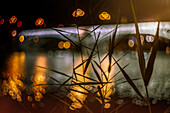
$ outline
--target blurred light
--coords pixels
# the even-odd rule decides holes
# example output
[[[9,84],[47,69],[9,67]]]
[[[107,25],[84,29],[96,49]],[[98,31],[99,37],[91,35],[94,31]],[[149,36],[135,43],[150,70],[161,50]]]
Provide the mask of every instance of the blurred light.
[[[144,36],[142,35],[140,35],[141,44],[143,45],[144,43]]]
[[[130,48],[134,47],[135,44],[133,40],[130,39],[128,42],[129,47],[132,47]]]
[[[59,24],[58,27],[59,28],[65,27],[64,26],[63,24]]]
[[[4,24],[4,19],[1,19],[0,22],[1,25]]]
[[[44,24],[44,19],[40,18],[38,18],[35,22],[36,27],[37,26],[40,26]]]
[[[28,96],[27,99],[29,102],[32,102],[33,100],[31,96]]]
[[[22,21],[20,21],[17,23],[17,27],[21,27],[22,25]]]
[[[61,40],[58,44],[59,49],[63,49],[64,47],[64,42],[62,41]]]
[[[19,38],[19,42],[20,40],[21,44],[24,40],[24,36],[22,34]]]
[[[166,53],[169,54],[170,54],[170,47],[167,46],[166,49]]]
[[[146,41],[149,42],[154,42],[154,36],[151,36],[147,35],[146,37]]]
[[[14,29],[11,33],[11,34],[14,38],[17,34],[17,31],[15,30]]]
[[[111,107],[111,104],[110,103],[106,103],[104,106],[105,109],[107,109]]]
[[[99,16],[100,20],[110,20],[111,18],[110,14],[109,14],[106,12],[102,12]]]
[[[39,37],[34,37],[33,40],[36,44],[39,40]]]
[[[16,16],[12,16],[9,21],[11,23],[9,24],[16,23],[17,19],[17,17]]]
[[[9,61],[7,73],[5,77],[7,78],[7,79],[3,81],[2,86],[3,94],[5,95],[9,94],[12,98],[13,99],[17,99],[17,101],[21,102],[22,100],[21,95],[22,97],[22,91],[23,91],[25,87],[23,82],[22,81],[23,77],[24,79],[24,71],[25,57],[25,53],[23,52],[20,53],[16,52],[9,58]]]
[[[72,15],[74,17],[79,17],[80,16],[81,17],[85,15],[85,12],[82,10],[78,8],[78,9],[73,12]]]
[[[71,45],[70,42],[65,42],[63,46],[64,46],[65,49],[69,49]]]
[[[72,102],[71,106],[70,107],[71,110],[80,109],[82,108],[85,101],[87,97],[87,95],[82,93],[78,93],[81,92],[87,93],[87,90],[89,90],[89,89],[91,86],[92,85],[86,86],[88,85],[83,86],[85,85],[80,86],[78,85],[74,85],[70,88],[72,89],[68,95],[68,96]],[[81,76],[77,76],[77,80],[73,80],[72,82],[73,84],[78,83],[85,82],[89,82],[89,79],[86,78]],[[80,68],[75,69],[75,72],[83,75],[83,70],[82,66],[85,66],[83,65],[79,67]],[[79,59],[78,57],[77,62],[75,62],[75,65],[79,65],[81,62],[82,61],[80,57]],[[89,75],[85,74],[84,75],[84,76],[89,77]],[[87,74],[88,72],[90,70],[87,70]],[[72,90],[76,90],[77,91],[72,91]],[[84,89],[88,89],[86,90]],[[77,101],[78,100],[80,101]]]
[[[31,77],[31,81],[33,82],[32,87],[32,89],[34,93],[34,98],[37,102],[41,101],[42,97],[43,99],[43,94],[47,93],[46,92],[45,88],[48,87],[47,82],[47,78],[45,74],[46,73],[46,69],[38,68],[36,68],[36,74],[32,76]],[[47,65],[47,60],[46,56],[41,56],[39,57],[38,57],[36,61],[36,65],[39,66],[46,67]]]

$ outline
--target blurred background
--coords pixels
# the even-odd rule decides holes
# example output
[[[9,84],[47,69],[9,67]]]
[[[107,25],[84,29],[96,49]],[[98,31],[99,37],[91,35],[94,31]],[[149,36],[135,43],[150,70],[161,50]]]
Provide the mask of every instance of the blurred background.
[[[75,99],[69,94],[67,90],[62,91],[58,89],[58,86],[53,86],[49,89],[46,85],[50,83],[56,83],[56,81],[62,82],[59,85],[68,80],[68,84],[72,82],[68,77],[64,77],[54,71],[57,70],[72,76],[72,71],[73,65],[79,65],[82,61],[80,53],[72,47],[70,42],[63,40],[54,40],[50,38],[49,43],[42,47],[46,51],[41,51],[34,47],[39,47],[40,42],[48,42],[45,40],[41,41],[38,36],[32,40],[33,46],[29,46],[26,48],[32,48],[36,51],[26,51],[20,48],[19,40],[21,43],[25,40],[18,35],[23,31],[32,30],[42,30],[50,28],[66,29],[69,27],[75,28],[79,26],[108,25],[116,24],[119,13],[119,7],[120,9],[120,14],[119,23],[122,24],[134,23],[130,0],[53,0],[32,0],[28,1],[9,1],[3,2],[5,9],[1,7],[1,11],[9,10],[11,14],[17,14],[14,16],[0,16],[0,85],[2,86],[0,92],[0,110],[4,113],[39,113],[37,112],[46,113],[73,113],[78,112],[68,105],[73,105]],[[156,63],[158,64],[154,70],[154,78],[149,86],[153,113],[168,113],[170,100],[169,83],[170,71],[169,73],[170,43],[169,37],[161,37],[161,42],[158,50],[159,50]],[[114,79],[114,84],[108,86],[111,90],[110,95],[106,95],[110,101],[108,103],[105,107],[108,110],[102,111],[106,113],[112,112],[113,109],[120,106],[127,105],[113,112],[119,113],[141,113],[148,112],[148,106],[141,99],[137,98],[136,94],[129,84],[125,83],[126,80],[123,77],[121,73],[118,78]],[[159,18],[161,22],[170,22],[170,0],[135,0],[133,1],[137,18],[139,22],[157,22]],[[126,36],[125,40],[121,41],[120,45],[114,54],[117,59],[121,59],[120,63],[122,67],[127,65],[129,62],[133,62],[127,67],[127,71],[135,81],[135,82],[144,96],[145,94],[144,88],[141,84],[141,75],[139,79],[140,72],[138,65],[135,41],[135,34]],[[86,105],[95,113],[101,112],[101,100],[99,100],[80,94],[78,98],[85,102],[86,99]],[[154,36],[145,34],[140,36],[144,37],[144,45],[146,50],[144,53],[146,62],[148,61],[150,53],[154,40]],[[100,42],[101,51],[107,51],[108,51],[108,47],[102,46],[104,45],[108,46],[108,39]],[[75,105],[79,109],[81,113],[85,113],[89,111],[79,104]],[[74,86],[71,89],[87,93],[79,87]],[[37,68],[37,66],[47,67],[52,70],[52,71],[41,68]],[[73,49],[75,53],[75,64],[73,62]],[[114,73],[118,73],[118,67],[114,67]],[[88,86],[90,91],[94,92],[95,88]],[[45,86],[41,86],[37,88],[33,86],[40,85],[41,84],[46,84]],[[96,76],[89,76],[93,79],[97,80]],[[104,63],[103,68],[106,69],[107,65]],[[88,74],[94,75],[95,74],[89,71]],[[26,16],[18,16],[19,13]],[[72,37],[78,37],[74,33]],[[100,56],[103,58],[105,52]],[[77,93],[70,91],[77,96]],[[167,33],[169,33],[170,29],[167,29]],[[88,57],[87,53],[84,59]],[[76,72],[82,72],[81,69]],[[12,4],[10,8],[8,4]],[[94,42],[94,39],[89,41]],[[28,16],[30,15],[37,15],[35,16]],[[81,76],[79,79],[82,80]]]

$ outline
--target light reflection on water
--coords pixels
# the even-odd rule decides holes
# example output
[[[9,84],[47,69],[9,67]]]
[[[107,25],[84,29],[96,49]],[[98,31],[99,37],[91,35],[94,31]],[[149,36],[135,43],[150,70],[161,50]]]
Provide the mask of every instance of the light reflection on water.
[[[32,75],[31,78],[32,83],[33,81],[32,88],[32,89],[34,93],[36,102],[37,101],[41,101],[42,97],[43,99],[43,94],[47,93],[46,92],[46,89],[45,88],[47,87],[46,83],[47,85],[47,81],[45,73],[48,71],[45,69],[39,68],[35,68],[35,73],[36,71],[35,75]],[[47,60],[46,56],[42,55],[42,56],[37,57],[36,61],[36,65],[38,66],[47,67]],[[42,84],[44,85],[41,85]]]
[[[9,94],[13,99],[17,99],[17,101],[21,102],[22,100],[22,91],[23,91],[25,87],[24,88],[24,83],[22,81],[24,78],[25,73],[24,69],[25,63],[25,53],[23,52],[20,53],[18,52],[14,53],[13,54],[9,59],[7,68],[8,69],[6,73],[4,73],[4,75],[6,79],[5,81],[4,79],[2,86],[4,96],[5,95]]]
[[[72,52],[68,51],[50,51],[48,52],[42,52],[44,53],[36,52],[38,53],[32,52],[14,52],[9,58],[7,64],[7,69],[4,73],[4,78],[7,78],[3,82],[3,94],[5,95],[9,94],[12,98],[18,101],[22,101],[22,91],[25,89],[28,94],[28,101],[32,101],[33,98],[36,101],[40,101],[43,99],[43,95],[49,92],[53,92],[60,93],[58,89],[60,86],[55,84],[61,84],[67,81],[68,86],[69,84],[89,82],[94,82],[87,78],[80,76],[74,76],[73,71],[73,61]],[[117,66],[113,66],[110,74],[106,71],[108,68],[108,57],[101,65],[102,69],[105,71],[108,78],[112,83],[104,85],[104,86],[101,90],[102,96],[104,97],[104,101],[100,98],[96,98],[102,104],[104,104],[104,108],[109,108],[111,99],[110,96],[116,92],[123,97],[132,97],[132,96],[136,97],[136,94],[130,86],[126,83],[121,84],[117,84],[117,80],[123,77],[121,74],[113,79],[111,79],[115,73],[117,73],[119,70]],[[168,77],[169,70],[160,68],[160,65],[169,66],[168,60],[169,56],[166,56],[162,53],[158,55],[156,62],[160,64],[159,65],[154,72],[153,78],[158,78],[161,73],[164,73],[164,77],[160,79],[152,79],[148,87],[150,97],[153,98],[164,99],[168,99],[170,94],[168,91],[169,87],[169,75]],[[94,92],[97,90],[98,86],[102,87],[101,83],[100,85],[73,85],[70,87],[64,87],[60,88],[63,91],[67,92],[68,89],[70,93],[63,93],[67,94],[70,99],[73,102],[70,107],[73,111],[75,108],[81,109],[83,105],[87,98],[89,91]],[[127,64],[130,60],[134,60],[132,64],[127,67],[131,70],[126,70],[129,75],[134,79],[139,78],[139,72],[138,68],[133,67],[137,66],[136,59],[133,58],[133,53],[131,53],[119,62],[122,66]],[[98,81],[97,77],[93,71],[91,65],[84,76],[92,78]],[[82,63],[82,60],[79,54],[75,54],[74,67],[75,67]],[[47,70],[49,69],[57,70],[71,76],[74,78],[68,81],[69,78],[57,73]],[[139,89],[144,96],[143,90],[144,91],[142,86],[141,88],[141,82],[137,81],[134,81]],[[83,75],[83,65],[75,70],[76,73]],[[121,55],[119,51],[116,57],[117,59],[121,57],[123,53]],[[104,76],[102,76],[102,82],[107,82]],[[95,64],[95,66],[98,71],[100,75],[102,73]],[[48,69],[44,69],[36,66],[46,67]],[[49,78],[52,77],[57,80],[56,81]],[[100,97],[101,95],[98,91],[97,95]],[[88,59],[85,56],[83,60]],[[33,93],[34,97],[30,97]],[[122,81],[126,81],[123,78]],[[48,85],[53,84],[55,85]],[[85,68],[85,63],[84,66]]]
[[[26,87],[26,92],[28,92],[28,101],[32,101],[33,98],[35,99],[34,100],[39,102],[43,99],[43,95],[47,93],[48,84],[57,84],[56,81],[62,83],[68,79],[68,77],[65,77],[61,75],[48,70],[49,69],[47,68],[56,70],[67,74],[72,77],[73,69],[73,64],[72,53],[69,51],[61,52],[63,51],[59,51],[53,52],[51,51],[46,53],[22,52],[14,52],[9,58],[7,66],[7,70],[5,76],[8,79],[3,81],[3,91],[6,96],[8,92],[12,97],[13,99],[17,99],[18,101],[22,101],[22,92]],[[87,90],[92,90],[92,88],[96,88],[98,87],[93,87],[90,85],[74,85],[70,87],[70,92],[68,96],[73,103],[72,104],[70,108],[72,109],[74,108],[81,109],[86,99],[88,92]],[[113,89],[114,83],[112,84],[108,84],[103,87],[102,91],[102,95],[106,98],[105,103],[108,103],[109,97],[111,94]],[[73,81],[68,81],[67,84],[81,83],[92,82],[90,79],[82,77],[82,76],[76,76]],[[81,64],[82,60],[80,56],[79,55],[75,55],[75,61],[74,63],[75,67]],[[75,70],[75,74],[76,73],[83,75],[83,70],[85,66],[85,64]],[[83,76],[89,77],[91,77],[89,75],[93,74],[93,78],[97,80],[95,74],[88,70],[92,67],[89,67],[85,75]],[[51,92],[56,91],[56,90],[59,86],[55,85],[50,87]],[[102,66],[104,70],[108,70],[106,68],[108,64],[104,63],[103,62]],[[57,80],[55,81],[54,81],[48,78],[52,77]],[[109,108],[110,104],[106,104],[105,108]],[[48,69],[45,69],[41,68],[36,66],[38,66],[44,67]],[[104,77],[102,82],[107,82]],[[34,97],[30,97],[33,93]],[[87,59],[85,56],[83,60]],[[114,69],[112,69],[112,74],[114,71]],[[109,76],[107,73],[107,77],[110,78]],[[100,96],[99,92],[97,95]],[[102,87],[101,84],[100,87]],[[101,99],[98,100],[101,101]]]

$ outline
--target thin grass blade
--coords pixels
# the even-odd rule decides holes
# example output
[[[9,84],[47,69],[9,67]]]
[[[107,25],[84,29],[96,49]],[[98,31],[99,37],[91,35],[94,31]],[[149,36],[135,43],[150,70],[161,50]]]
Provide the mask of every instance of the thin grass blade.
[[[110,112],[111,113],[115,112],[116,111],[124,105],[128,103],[129,101],[129,100],[121,104]]]
[[[145,76],[144,78],[145,86],[148,86],[148,84],[152,75],[154,66],[154,64],[156,57],[157,52],[159,43],[159,28],[160,22],[158,22],[157,32],[155,36],[155,41],[153,45],[152,51],[147,65]]]
[[[103,87],[103,84],[100,76],[98,72],[95,68],[92,62],[91,63],[92,67],[94,72],[95,72],[95,74],[98,79],[102,84]]]
[[[145,75],[145,61],[143,51],[143,49],[141,45],[140,33],[139,32],[138,22],[136,17],[135,8],[134,10],[133,0],[131,0],[131,7],[133,14],[134,21],[135,23],[136,33],[137,45],[138,59],[139,57],[138,61],[139,59],[139,64],[142,76],[144,77]]]
[[[115,40],[117,32],[119,22],[120,10],[120,6],[119,4],[119,9],[118,14],[117,21],[114,34],[113,35],[111,39],[110,37],[109,44],[109,61],[108,72],[110,75],[111,70],[112,58],[112,57],[114,50]]]
[[[56,70],[50,69],[45,67],[39,66],[37,66],[37,67],[49,70],[56,73],[60,74],[67,77],[71,77],[70,76],[62,72],[60,72]]]
[[[98,63],[94,60],[93,59],[94,62],[98,67],[101,71],[105,77],[105,78],[108,82],[108,78],[106,74]]]
[[[80,50],[81,50],[81,49],[78,44],[77,44],[69,38],[59,31],[60,30],[54,29],[56,31],[65,38],[69,41],[76,47]]]
[[[95,28],[84,37],[80,40],[82,41],[92,33],[96,30],[102,26],[103,25],[99,25]]]
[[[104,99],[104,97],[101,90],[100,86],[98,86],[98,90],[102,100],[102,103],[105,104]]]
[[[98,42],[99,36],[96,41],[92,51],[88,59],[87,58],[87,62],[85,66],[83,74],[85,74],[87,70],[87,68],[88,68],[92,58],[94,52]]]
[[[170,111],[170,105],[165,111],[164,113],[169,113]]]
[[[145,99],[139,91],[135,84],[134,84],[132,80],[129,76],[119,64],[120,63],[116,62],[116,60],[114,58],[113,56],[113,58],[116,63],[120,69],[122,73],[127,81],[132,87],[137,94],[144,100],[145,100]]]

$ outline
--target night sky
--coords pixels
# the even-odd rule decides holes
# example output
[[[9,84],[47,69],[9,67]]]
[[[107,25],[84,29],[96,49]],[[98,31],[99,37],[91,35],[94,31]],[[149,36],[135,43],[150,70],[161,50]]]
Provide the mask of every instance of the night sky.
[[[24,2],[19,9],[19,6],[18,7],[13,9],[11,7],[11,10],[20,9],[18,10],[22,11],[26,13],[22,14],[27,16],[18,16],[18,18],[22,19],[24,22],[26,29],[33,28],[34,28],[34,21],[39,17],[40,17],[44,18],[46,23],[47,23],[47,27],[56,27],[59,25],[57,24],[62,24],[66,26],[70,26],[72,24],[85,25],[100,24],[102,23],[107,24],[111,24],[115,23],[118,13],[119,1],[120,3],[120,11],[121,19],[122,17],[126,17],[128,21],[129,22],[133,22],[133,18],[131,9],[130,4],[130,0],[40,0],[42,1],[36,0],[29,0],[31,1]],[[138,0],[134,0],[134,3],[137,16],[139,21],[155,21],[158,19],[159,11],[161,16],[161,20],[166,20],[166,21],[170,19],[170,1],[166,0]],[[111,20],[107,21],[101,21],[98,16],[102,11],[104,11],[108,12],[111,16]],[[85,15],[82,17],[78,18],[74,18],[72,15],[73,11],[78,8],[79,8],[85,11]],[[160,11],[161,2],[162,1],[162,6]],[[38,15],[36,16],[28,16],[30,15]],[[11,16],[7,16],[7,19],[10,17]],[[6,18],[6,16],[1,16],[5,18]],[[91,15],[90,13],[91,10]]]
[[[13,1],[13,5],[11,7],[7,5],[6,9],[8,9],[15,14],[20,11],[20,15],[26,15],[24,16],[20,16],[14,15],[19,19],[16,21],[22,21],[23,23],[22,27],[21,28],[17,28],[16,24],[9,24],[9,20],[12,16],[1,16],[0,20],[1,19],[4,19],[5,21],[3,25],[0,25],[0,31],[1,37],[5,37],[7,36],[9,37],[12,30],[17,29],[18,32],[28,29],[40,29],[40,27],[35,26],[35,23],[36,19],[41,17],[45,20],[46,26],[45,28],[57,27],[59,24],[63,24],[65,27],[74,25],[76,24],[80,26],[86,25],[107,24],[112,24],[116,23],[118,13],[119,5],[120,3],[120,24],[122,17],[126,19],[128,23],[132,23],[133,21],[133,17],[130,2],[130,0],[40,0],[32,0],[28,1],[20,2]],[[158,19],[159,14],[162,21],[169,21],[170,19],[170,1],[166,0],[134,0],[134,4],[137,18],[139,22],[148,22],[157,21]],[[84,17],[80,17],[76,18],[72,16],[72,13],[78,8],[82,9],[85,13]],[[105,11],[110,14],[111,18],[111,20],[105,21],[100,20],[99,15],[104,11]],[[28,16],[30,15],[37,15],[35,16]],[[162,3],[162,8],[161,6]]]

